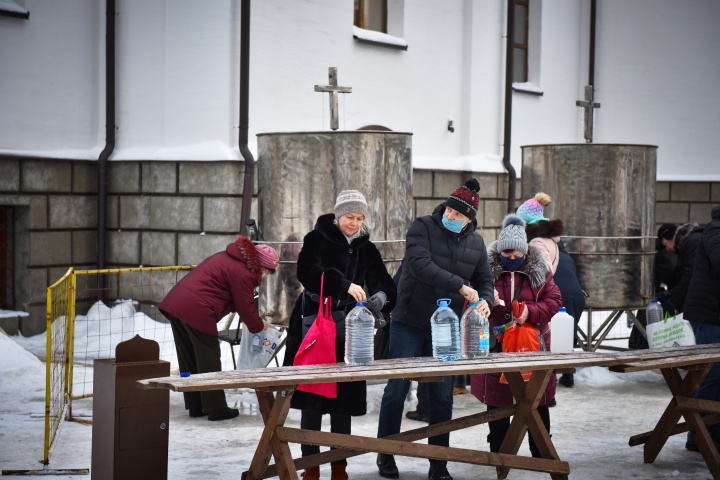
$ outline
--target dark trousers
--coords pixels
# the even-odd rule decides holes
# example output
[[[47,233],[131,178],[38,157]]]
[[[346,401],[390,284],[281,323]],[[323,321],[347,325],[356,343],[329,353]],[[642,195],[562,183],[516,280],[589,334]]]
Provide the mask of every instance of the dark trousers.
[[[221,371],[221,353],[218,337],[197,330],[187,325],[177,318],[171,315],[166,315],[171,325],[180,371],[195,374]],[[214,391],[192,392],[184,392],[185,409],[201,409],[206,413],[218,412],[228,408],[223,389]]]
[[[499,420],[488,422],[490,433],[487,437],[491,452],[498,453],[501,445],[509,428],[511,418],[507,417]],[[548,405],[537,406],[537,410],[548,432],[550,432],[550,418]],[[530,450],[533,457],[542,457],[531,434],[528,433]],[[489,411],[500,407],[488,406],[487,409]]]
[[[301,429],[321,431],[322,421],[322,414],[311,410],[301,410]],[[330,425],[332,433],[351,434],[351,415],[330,414]],[[301,444],[301,452],[303,457],[320,453],[320,447],[316,445],[309,445]],[[347,461],[343,459],[337,461],[331,462],[331,465],[347,465]]]

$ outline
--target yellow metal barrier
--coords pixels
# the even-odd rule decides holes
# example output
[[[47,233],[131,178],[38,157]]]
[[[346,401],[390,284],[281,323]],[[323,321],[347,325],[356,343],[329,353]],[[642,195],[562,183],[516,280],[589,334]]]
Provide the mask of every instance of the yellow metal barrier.
[[[47,289],[46,389],[44,446],[42,464],[48,465],[51,450],[57,439],[60,423],[64,414],[65,419],[88,424],[92,422],[92,404],[89,400],[92,396],[92,368],[94,360],[100,358],[113,358],[116,345],[137,335],[157,341],[160,346],[160,358],[177,365],[172,334],[169,324],[156,307],[167,293],[193,266],[158,267],[92,270],[75,270],[71,267],[66,274]]]

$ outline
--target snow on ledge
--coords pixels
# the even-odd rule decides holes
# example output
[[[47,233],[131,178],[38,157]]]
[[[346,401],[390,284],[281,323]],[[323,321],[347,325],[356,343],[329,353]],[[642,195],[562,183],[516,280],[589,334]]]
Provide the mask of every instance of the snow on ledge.
[[[536,94],[542,95],[544,93],[541,88],[529,82],[525,82],[521,83],[513,83],[512,86],[513,90],[518,91]]]
[[[433,170],[464,171],[491,173],[507,173],[502,161],[502,157],[498,155],[475,155],[473,156],[449,157],[420,157],[414,156],[412,160],[413,168]]]
[[[16,3],[15,1],[11,0],[0,0],[0,11],[3,11],[17,13],[25,15],[29,15],[29,11],[24,8]]]
[[[24,317],[29,317],[29,313],[28,312],[20,311],[4,310],[0,309],[0,318]]]
[[[407,48],[408,44],[403,38],[397,37],[373,30],[368,30],[353,26],[353,36],[361,40],[397,46]]]

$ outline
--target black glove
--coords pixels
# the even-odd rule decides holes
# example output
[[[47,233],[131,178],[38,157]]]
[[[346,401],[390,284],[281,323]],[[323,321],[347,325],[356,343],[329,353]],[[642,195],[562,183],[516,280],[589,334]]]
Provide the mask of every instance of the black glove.
[[[374,312],[379,312],[383,308],[387,301],[386,295],[383,291],[379,291],[371,296],[368,300],[366,306],[368,309]]]
[[[383,314],[384,313],[371,311],[372,316],[373,314],[374,322],[374,328],[379,329],[383,328],[388,322]]]

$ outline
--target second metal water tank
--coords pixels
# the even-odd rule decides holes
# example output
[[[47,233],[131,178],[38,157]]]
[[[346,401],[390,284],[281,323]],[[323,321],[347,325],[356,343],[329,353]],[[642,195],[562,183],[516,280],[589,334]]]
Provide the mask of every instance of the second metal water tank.
[[[586,307],[598,309],[620,309],[644,306],[652,295],[652,263],[655,250],[654,243],[656,164],[656,146],[611,144],[561,144],[557,145],[534,145],[522,147],[522,199],[527,199],[542,191],[552,196],[552,203],[545,207],[544,216],[548,218],[561,218],[565,227],[563,241],[576,262],[581,285],[590,295]]]

